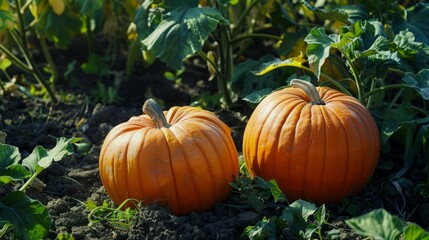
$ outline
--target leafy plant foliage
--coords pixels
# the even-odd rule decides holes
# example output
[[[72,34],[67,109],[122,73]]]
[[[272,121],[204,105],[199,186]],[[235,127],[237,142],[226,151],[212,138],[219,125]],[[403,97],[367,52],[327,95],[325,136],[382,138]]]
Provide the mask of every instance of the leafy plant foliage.
[[[80,140],[75,138],[69,139],[59,138],[54,148],[47,150],[41,146],[37,146],[30,155],[21,161],[21,156],[17,147],[5,144],[0,144],[0,189],[3,189],[10,185],[15,185],[20,182],[25,180],[25,183],[17,190],[13,190],[0,195],[0,237],[4,237],[11,233],[16,239],[42,239],[51,227],[51,219],[46,208],[38,201],[26,195],[25,191],[43,170],[47,168],[55,161],[59,161],[65,156],[70,155],[74,152],[72,144]]]

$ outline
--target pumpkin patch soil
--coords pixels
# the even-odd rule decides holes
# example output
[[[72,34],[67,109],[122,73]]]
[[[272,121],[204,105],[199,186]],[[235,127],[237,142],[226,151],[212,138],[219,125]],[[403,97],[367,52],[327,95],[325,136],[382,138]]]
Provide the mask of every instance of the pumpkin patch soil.
[[[59,88],[67,96],[72,97],[71,101],[64,100],[57,104],[42,102],[17,91],[0,97],[0,129],[7,133],[6,143],[19,147],[22,157],[26,157],[38,144],[51,149],[55,143],[55,137],[80,137],[91,146],[89,152],[80,152],[55,163],[39,175],[39,179],[47,185],[40,191],[33,189],[28,190],[28,194],[42,202],[47,207],[52,218],[52,227],[46,239],[55,239],[58,233],[70,233],[76,240],[85,239],[238,239],[247,225],[254,225],[262,216],[279,215],[278,209],[269,209],[259,215],[249,207],[239,206],[230,199],[217,205],[209,211],[179,217],[171,215],[167,209],[154,205],[145,207],[137,213],[130,230],[123,230],[106,221],[90,224],[88,218],[89,212],[84,204],[90,200],[99,206],[105,201],[113,206],[101,183],[98,170],[98,156],[103,140],[112,127],[127,120],[132,116],[141,114],[141,106],[147,97],[164,100],[164,109],[176,105],[187,105],[201,93],[214,90],[216,83],[203,80],[209,78],[205,75],[183,74],[181,83],[175,83],[162,77],[166,66],[156,62],[154,66],[130,77],[123,76],[119,91],[122,101],[112,105],[105,105],[87,100],[91,93],[86,90],[91,88],[90,81],[83,81],[79,87],[72,88],[59,84]],[[234,112],[222,111],[217,113],[220,118],[232,127],[234,139],[240,151],[242,134],[245,124]],[[342,216],[331,216],[330,222],[340,228],[346,228]],[[359,238],[348,230],[341,235],[341,239],[354,239]],[[287,228],[281,232],[281,239],[291,239]],[[362,203],[360,211],[365,212],[365,204]],[[379,202],[374,200],[372,204]]]

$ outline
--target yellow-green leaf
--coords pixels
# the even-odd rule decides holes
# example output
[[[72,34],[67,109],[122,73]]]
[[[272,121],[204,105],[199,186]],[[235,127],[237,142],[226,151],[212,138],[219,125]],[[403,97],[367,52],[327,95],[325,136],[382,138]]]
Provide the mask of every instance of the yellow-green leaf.
[[[303,62],[305,62],[304,55],[303,57],[302,51],[299,56],[295,57],[292,57],[282,61],[277,59],[264,65],[263,66],[262,68],[255,72],[255,75],[261,76],[269,72],[278,68],[285,67],[301,67]]]
[[[10,10],[9,2],[6,0],[0,0],[0,30],[11,29],[13,28],[14,22],[14,16]]]
[[[0,0],[0,10],[9,11],[10,6],[8,1],[6,0]]]
[[[63,11],[64,12],[66,5],[66,0],[49,0],[49,4],[53,9],[54,12],[58,15],[62,15]]]

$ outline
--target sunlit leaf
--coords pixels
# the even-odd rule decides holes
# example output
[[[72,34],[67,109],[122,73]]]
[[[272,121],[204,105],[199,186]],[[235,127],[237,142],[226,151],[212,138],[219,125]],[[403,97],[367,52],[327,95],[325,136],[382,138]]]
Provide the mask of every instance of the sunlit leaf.
[[[66,0],[49,0],[49,3],[53,9],[54,12],[58,15],[62,15],[66,7]]]
[[[175,69],[180,69],[185,58],[201,49],[203,44],[206,40],[211,32],[215,30],[219,23],[227,24],[228,22],[217,9],[208,7],[198,8],[198,1],[189,0],[187,1],[171,1],[165,1],[165,4],[168,8],[161,21],[154,31],[149,34],[142,42],[145,49],[153,52],[155,56],[161,59]]]
[[[0,0],[0,10],[9,11],[10,7],[9,2],[8,0]]]
[[[0,31],[2,30],[9,29],[13,29],[14,23],[14,17],[13,12],[10,11],[9,8],[10,10],[9,2],[6,0],[0,0]]]
[[[9,67],[13,64],[12,63],[8,58],[5,58],[1,60],[0,63],[0,69],[4,71]]]
[[[70,144],[80,139],[74,138],[69,139],[63,138],[58,138],[55,147],[50,150],[46,150],[41,146],[37,146],[29,156],[23,160],[23,165],[29,168],[32,173],[41,171],[45,169],[51,165],[53,161],[60,161],[64,156],[73,154],[73,146]]]
[[[364,215],[347,220],[346,219],[346,224],[359,234],[363,236],[371,237],[375,239],[392,240],[396,240],[400,235],[402,231],[404,223],[397,217],[393,216],[383,209],[378,209],[370,212]]]
[[[429,232],[424,230],[423,228],[413,222],[405,227],[403,235],[404,239],[405,240],[429,240]]]
[[[254,71],[254,75],[260,76],[278,68],[287,67],[300,67],[305,61],[303,54],[301,53],[299,56],[290,58],[282,61],[282,60],[275,58],[270,61],[266,62],[261,65],[261,67]]]
[[[395,36],[394,41],[396,45],[396,53],[401,59],[401,65],[408,64],[409,71],[415,72],[419,71],[424,68],[429,68],[429,45],[426,45],[420,42],[415,42],[415,37],[413,33],[409,31],[401,31]]]
[[[330,49],[332,44],[336,43],[338,40],[338,35],[335,34],[327,35],[324,28],[313,28],[310,32],[306,37],[305,40],[308,43],[306,52],[311,69],[319,80],[321,67],[326,59],[329,55]]]
[[[0,229],[6,224],[13,228],[16,239],[43,239],[46,234],[49,230],[51,225],[51,219],[46,208],[38,201],[30,198],[23,192],[19,191],[8,193],[8,194],[0,198]]]

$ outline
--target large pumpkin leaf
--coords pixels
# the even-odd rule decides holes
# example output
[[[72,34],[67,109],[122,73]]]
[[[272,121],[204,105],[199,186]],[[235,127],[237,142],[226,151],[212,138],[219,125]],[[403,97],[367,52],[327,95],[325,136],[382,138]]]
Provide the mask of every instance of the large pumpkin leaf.
[[[272,218],[264,217],[255,224],[255,226],[247,226],[244,230],[241,235],[241,237],[245,237],[246,236],[250,239],[258,240],[261,239],[277,239],[276,230],[276,217],[270,217]]]
[[[12,165],[4,169],[0,169],[0,187],[6,184],[8,184],[12,182],[22,180],[30,177],[31,173],[26,170],[22,165],[16,164],[17,165]]]
[[[384,121],[381,128],[381,142],[383,146],[382,149],[388,149],[388,141],[391,136],[400,128],[403,123],[407,122],[412,120],[414,115],[410,104],[408,103],[404,103],[397,108],[395,109],[391,109],[385,113],[383,117]]]
[[[180,69],[182,62],[185,58],[201,49],[203,44],[206,40],[211,32],[214,31],[219,23],[228,24],[228,22],[217,9],[208,7],[198,7],[198,0],[177,1],[173,0],[165,0],[166,11],[163,13],[162,20],[159,24],[142,42],[145,49],[153,52],[155,56],[161,59],[175,69]]]
[[[402,231],[403,227],[403,223],[397,216],[393,216],[383,209],[378,209],[370,212],[364,215],[347,220],[346,219],[346,224],[354,230],[361,235],[370,237],[374,239],[393,240],[398,239]]]
[[[429,68],[429,45],[419,42],[417,42],[413,33],[409,31],[401,31],[395,36],[394,41],[396,45],[396,53],[401,59],[401,65],[407,65],[409,71],[415,72],[419,71],[424,68]]]
[[[302,54],[302,52],[300,55],[296,57],[292,57],[285,60],[282,60],[275,58],[270,59],[270,61],[262,63],[259,68],[254,71],[253,73],[258,76],[264,75],[278,68],[287,67],[301,67],[305,60]]]
[[[138,34],[141,39],[144,39],[150,35],[154,31],[161,21],[163,17],[162,14],[162,9],[159,7],[152,7],[153,3],[153,1],[149,0],[148,1],[144,1],[142,5],[137,9],[134,21]]]
[[[339,21],[345,23],[349,23],[348,16],[346,12],[341,9],[321,9],[311,5],[308,1],[304,0],[300,2],[309,10],[313,12],[322,20],[334,20]]]
[[[46,150],[41,146],[37,146],[29,156],[23,160],[23,165],[29,168],[32,173],[40,172],[45,169],[51,165],[53,161],[60,161],[64,156],[73,154],[73,148],[72,143],[81,140],[77,138],[65,139],[67,138],[58,138],[55,147],[50,150]]]
[[[415,239],[424,240],[429,240],[429,232],[425,231],[423,228],[418,225],[414,223],[410,223],[412,224],[407,225],[404,230],[403,236],[405,240],[417,240]]]
[[[43,239],[50,228],[51,224],[51,219],[46,208],[38,201],[30,198],[22,191],[17,191],[9,193],[0,199],[0,229],[4,227],[5,225],[13,228],[16,239],[20,239],[24,240],[29,239]]]
[[[269,67],[273,60],[277,63],[281,60],[274,60],[272,56],[267,55],[257,60],[253,60],[249,59],[237,65],[233,76],[231,82],[231,87],[235,93],[237,93],[239,97],[245,97],[257,91],[264,89],[275,89],[282,85],[284,85],[284,81],[281,77],[283,73],[282,71],[270,71],[274,69],[265,70],[260,66],[265,66]],[[264,74],[258,74],[262,71],[264,71]]]
[[[304,232],[307,227],[307,219],[311,216],[316,212],[318,208],[312,203],[302,200],[298,200],[290,204],[288,208],[284,209],[281,216],[281,219],[287,222],[290,229],[292,233],[296,236],[298,236],[300,232]]]
[[[0,31],[3,30],[8,29],[12,29],[14,24],[14,17],[13,13],[8,9],[10,9],[9,2],[6,0],[0,0]]]
[[[86,16],[90,16],[95,12],[103,7],[103,0],[90,0],[92,1],[84,0],[78,0],[74,1],[79,10],[79,13]]]
[[[4,144],[0,144],[0,186],[7,184],[13,181],[21,180],[30,177],[30,172],[26,171],[24,167],[18,164],[21,158],[18,148],[10,145]]]
[[[44,33],[47,38],[56,44],[59,48],[66,48],[71,42],[75,36],[81,33],[82,25],[82,21],[79,15],[70,8],[68,6],[61,15],[57,15],[49,4],[47,0],[36,0],[37,8],[36,6],[37,12],[32,12],[37,15],[35,16],[37,20],[35,27],[37,31]]]
[[[16,164],[20,161],[21,157],[21,156],[17,147],[5,144],[0,144],[0,170],[8,167],[11,165]]]
[[[420,96],[426,100],[429,100],[429,69],[424,69],[419,72],[419,73],[415,75],[411,73],[406,73],[405,77],[403,79],[404,82],[411,86],[415,88],[416,90],[420,95]]]
[[[320,78],[321,67],[325,61],[326,58],[329,57],[329,53],[332,45],[338,41],[338,35],[334,34],[327,35],[324,28],[313,28],[308,35],[304,39],[307,44],[306,54],[307,54],[310,67],[318,79]]]
[[[396,15],[392,24],[392,27],[395,32],[398,33],[403,30],[407,29],[412,32],[415,36],[417,41],[429,45],[429,17],[428,19],[429,11],[429,3],[417,3],[412,9],[407,11],[405,20],[402,16]]]
[[[66,0],[49,0],[49,4],[50,4],[53,10],[57,15],[61,15],[64,11],[66,7]]]

